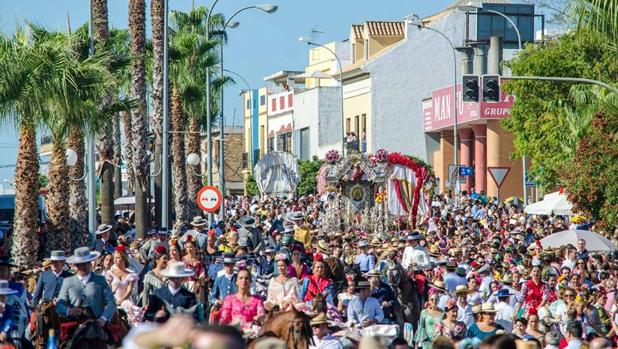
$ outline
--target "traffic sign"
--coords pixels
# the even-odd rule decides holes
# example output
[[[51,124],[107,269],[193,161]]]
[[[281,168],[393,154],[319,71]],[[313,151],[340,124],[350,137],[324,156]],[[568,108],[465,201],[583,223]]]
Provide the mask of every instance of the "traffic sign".
[[[460,166],[459,169],[459,175],[462,176],[473,176],[473,172],[474,172],[472,167],[464,166]]]
[[[466,179],[461,175],[457,169],[457,166],[450,164],[448,167],[448,176],[449,174],[448,182],[450,183],[454,183],[457,179],[460,183],[464,183]]]
[[[500,188],[510,170],[510,167],[487,167],[487,169],[496,184],[498,188]]]
[[[211,186],[205,186],[201,188],[197,195],[197,204],[199,208],[206,212],[210,213],[217,212],[223,200],[222,195],[219,189],[215,187]]]

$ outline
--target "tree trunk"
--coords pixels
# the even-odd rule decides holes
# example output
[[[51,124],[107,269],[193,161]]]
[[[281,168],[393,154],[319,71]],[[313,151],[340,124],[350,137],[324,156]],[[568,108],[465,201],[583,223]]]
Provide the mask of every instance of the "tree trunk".
[[[197,194],[202,186],[202,177],[195,174],[201,174],[201,166],[197,166],[193,167],[187,166],[186,171],[186,176],[188,183],[187,194],[191,211],[191,216],[198,216],[201,212],[197,205]],[[186,136],[187,142],[187,154],[194,153],[198,154],[202,158],[200,145],[201,141],[199,119],[194,116],[189,118],[188,123],[188,132]]]
[[[114,185],[113,181],[114,177],[114,166],[108,162],[113,162],[114,155],[113,152],[113,123],[107,123],[98,134],[97,145],[97,149],[100,165],[100,177],[101,209],[100,213],[101,217],[101,222],[105,224],[113,224],[114,220]],[[105,44],[109,37],[108,14],[107,0],[92,0],[93,32],[93,36],[96,46],[102,46]],[[101,102],[105,105],[110,103],[111,97],[107,97]]]
[[[154,172],[157,174],[154,179],[155,213],[155,222],[161,224],[161,204],[162,190],[167,190],[170,188],[162,188],[162,173],[161,169],[162,149],[163,93],[164,84],[163,69],[163,65],[164,57],[163,53],[164,47],[164,18],[165,14],[164,10],[164,0],[151,0],[152,41],[153,58],[152,97],[153,112],[152,117],[152,127],[155,139],[154,164]]]
[[[133,154],[132,150],[131,123],[131,112],[126,111],[122,111],[121,114],[123,126],[124,136],[124,160],[127,176],[127,195],[133,195],[134,191],[133,189],[135,180],[134,174],[132,154]]]
[[[86,246],[88,241],[88,223],[87,200],[85,185],[84,180],[68,180],[69,192],[69,228],[71,239],[71,250],[82,246]],[[77,161],[75,165],[69,168],[69,177],[75,179],[81,179],[84,175],[84,162],[85,156],[84,133],[80,127],[74,127],[70,130],[67,143],[69,148],[73,149],[77,155]]]
[[[123,195],[122,186],[122,172],[121,168],[122,160],[122,152],[121,150],[122,146],[120,126],[120,118],[119,113],[115,113],[113,120],[113,161],[116,166],[114,168],[114,174],[113,178],[114,184],[114,199],[121,197]]]
[[[45,245],[45,255],[49,255],[52,250],[65,250],[65,252],[70,253],[69,225],[69,209],[68,192],[66,187],[66,183],[68,179],[68,167],[66,163],[65,147],[63,143],[54,141],[48,172],[49,183],[46,204],[48,212],[48,221],[47,242]]]
[[[14,185],[15,191],[15,214],[13,227],[14,229],[11,250],[11,254],[14,264],[24,269],[28,269],[33,268],[37,259],[39,243],[38,232],[38,206],[39,186],[38,179],[39,167],[36,140],[36,132],[34,127],[30,125],[21,125],[19,132],[19,146],[16,165]]]
[[[177,232],[181,232],[189,222],[190,214],[187,195],[187,183],[186,176],[184,135],[180,132],[183,128],[183,112],[180,94],[175,86],[172,93],[172,114],[171,118],[172,138],[171,151],[173,165],[174,183],[174,204],[175,218],[174,228]]]
[[[135,173],[135,219],[136,233],[139,238],[144,238],[148,227],[148,214],[149,206],[146,200],[148,187],[149,161],[146,151],[148,147],[147,129],[146,100],[145,59],[146,53],[145,16],[145,0],[129,0],[129,25],[131,41],[131,96],[139,103],[139,107],[132,109],[131,122],[133,161]]]

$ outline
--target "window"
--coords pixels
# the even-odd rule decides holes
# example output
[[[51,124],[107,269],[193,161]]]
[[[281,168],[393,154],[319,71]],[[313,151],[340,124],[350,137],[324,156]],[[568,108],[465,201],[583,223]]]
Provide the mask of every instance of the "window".
[[[360,122],[360,116],[358,115],[357,114],[354,118],[354,131],[355,135],[359,136]]]
[[[280,109],[284,109],[285,107],[285,100],[284,96],[280,96],[279,101],[279,107]]]
[[[361,132],[363,136],[366,134],[366,128],[367,116],[366,114],[362,114],[361,117]]]
[[[346,128],[345,126],[346,133],[349,133],[350,132],[351,124],[351,120],[350,118],[346,118]]]
[[[251,98],[247,98],[246,101],[246,110],[250,110],[251,108]]]
[[[274,137],[269,137],[268,140],[267,148],[268,152],[273,151],[274,151],[274,145],[275,141]]]
[[[357,58],[356,57],[356,44],[354,43],[352,43],[352,63],[356,63]]]
[[[265,127],[264,125],[260,125],[259,137],[259,141],[260,149],[264,149],[265,148],[264,145],[265,131]]]
[[[260,98],[260,106],[264,106],[266,102],[266,95],[261,95]]]
[[[291,131],[286,133],[282,133],[278,135],[277,136],[277,151],[291,152],[292,135]]]
[[[273,112],[276,111],[277,107],[276,109],[276,99],[273,98],[271,101],[271,108]]]
[[[293,94],[289,94],[291,95],[288,95],[288,107],[291,108],[293,107]]]
[[[301,160],[309,160],[310,158],[310,138],[309,129],[308,127],[300,130],[299,143],[300,149],[299,154],[298,154]]]

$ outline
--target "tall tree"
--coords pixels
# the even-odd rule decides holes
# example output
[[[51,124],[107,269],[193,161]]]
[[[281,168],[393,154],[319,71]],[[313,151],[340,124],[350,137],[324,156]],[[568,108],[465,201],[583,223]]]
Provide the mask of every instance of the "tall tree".
[[[614,55],[618,55],[618,0],[577,0],[578,29],[579,33],[591,31],[596,33],[604,39],[602,45],[612,51]]]
[[[109,121],[98,134],[97,144],[97,148],[100,166],[101,219],[102,223],[111,224],[114,222],[114,171],[113,124]],[[106,46],[109,35],[108,12],[107,0],[92,0],[92,6],[93,28],[93,38],[95,42],[95,49]],[[109,103],[111,97],[101,102],[104,105]]]
[[[144,237],[149,225],[148,213],[150,208],[147,199],[148,189],[149,161],[146,151],[148,147],[146,103],[146,61],[145,0],[129,0],[129,24],[132,60],[131,67],[131,97],[136,100],[139,105],[131,111],[132,160],[135,173],[135,224],[138,237]]]
[[[177,87],[174,85],[172,92],[172,113],[171,122],[172,138],[171,151],[173,168],[174,178],[174,204],[175,218],[174,227],[175,231],[180,232],[184,230],[189,222],[190,214],[187,195],[187,182],[183,175],[177,175],[185,173],[185,159],[184,136],[182,133],[184,121],[181,98]]]
[[[151,7],[152,39],[152,51],[153,55],[152,64],[153,69],[152,74],[152,104],[153,108],[152,119],[152,128],[154,135],[154,171],[156,175],[154,179],[155,215],[155,222],[161,223],[161,190],[169,190],[169,188],[162,188],[162,172],[161,167],[162,151],[163,107],[163,97],[164,79],[163,75],[164,47],[164,20],[165,13],[164,4],[165,0],[151,0]]]

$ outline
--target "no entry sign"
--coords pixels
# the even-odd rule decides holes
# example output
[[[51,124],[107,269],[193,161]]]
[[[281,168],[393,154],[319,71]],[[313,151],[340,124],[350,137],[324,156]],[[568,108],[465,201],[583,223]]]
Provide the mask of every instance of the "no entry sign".
[[[221,204],[223,198],[221,192],[216,187],[210,186],[205,186],[201,188],[197,195],[197,204],[199,208],[206,212],[211,213],[216,212],[219,208]]]

